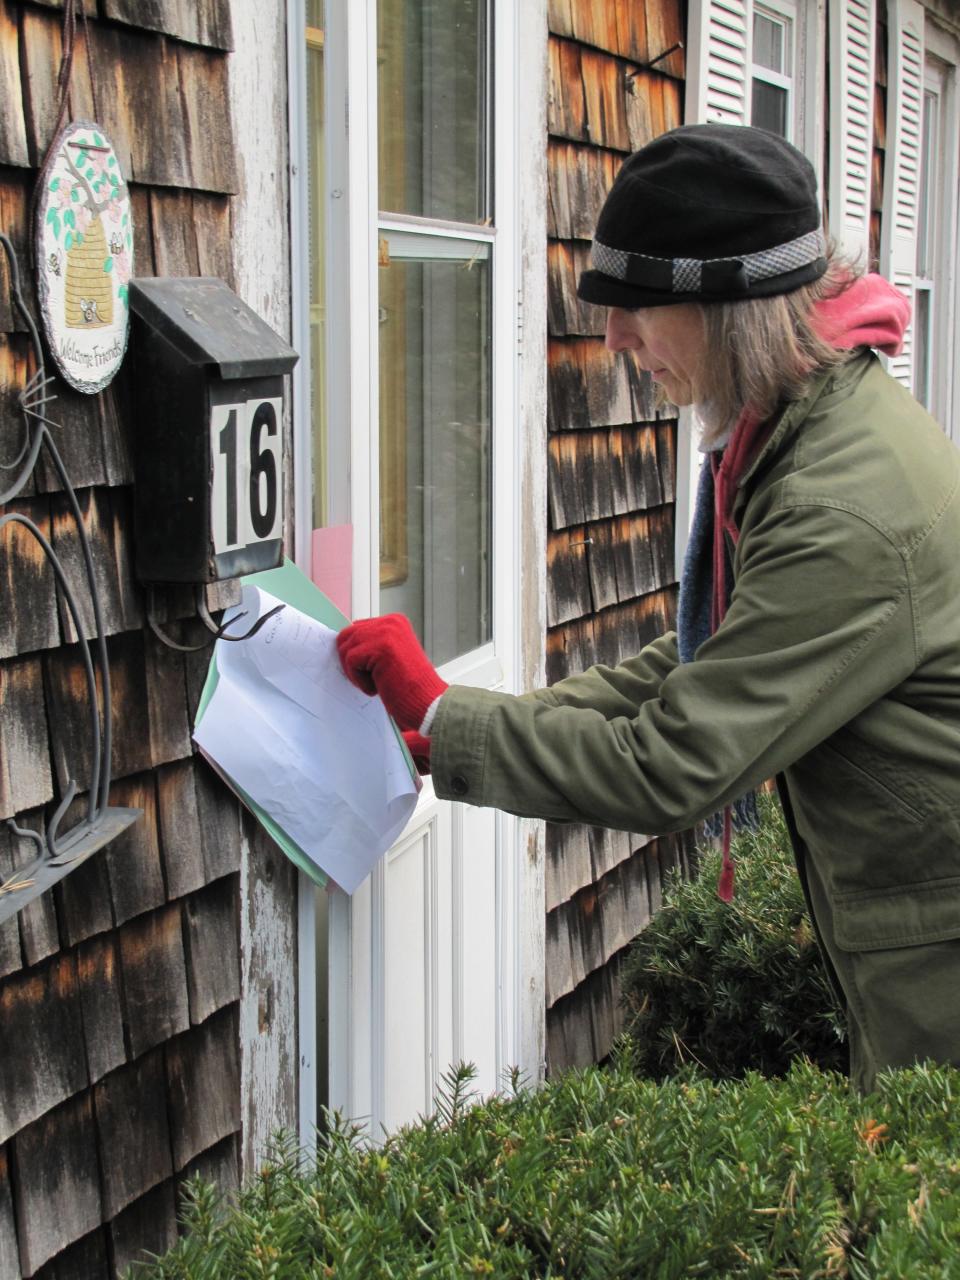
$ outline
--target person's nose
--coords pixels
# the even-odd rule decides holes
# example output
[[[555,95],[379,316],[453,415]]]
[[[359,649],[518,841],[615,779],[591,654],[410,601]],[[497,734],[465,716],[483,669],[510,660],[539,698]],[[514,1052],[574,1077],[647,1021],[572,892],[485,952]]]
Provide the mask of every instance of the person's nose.
[[[605,338],[605,345],[608,350],[614,353],[637,348],[640,344],[639,336],[635,325],[631,323],[633,319],[632,313],[622,308],[610,307],[607,312]]]

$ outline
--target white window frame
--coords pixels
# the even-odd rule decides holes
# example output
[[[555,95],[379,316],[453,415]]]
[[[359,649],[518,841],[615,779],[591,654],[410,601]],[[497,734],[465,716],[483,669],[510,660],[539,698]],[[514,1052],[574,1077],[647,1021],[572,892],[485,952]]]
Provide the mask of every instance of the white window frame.
[[[940,164],[938,172],[940,205],[938,211],[938,240],[947,260],[939,262],[931,316],[933,341],[931,367],[931,411],[954,442],[960,446],[960,388],[957,371],[957,353],[960,340],[960,37],[949,33],[928,17],[924,34],[926,58],[935,59],[942,74]]]
[[[521,332],[522,299],[546,294],[546,158],[525,161],[522,183],[517,156],[533,156],[546,133],[546,67],[521,75],[517,49],[546,50],[546,0],[531,0],[523,6],[495,0],[489,59],[494,75],[490,136],[497,215],[495,228],[379,214],[377,207],[377,0],[326,0],[326,47],[338,54],[325,60],[326,248],[332,268],[326,274],[328,522],[353,524],[352,614],[357,618],[377,613],[379,586],[379,459],[378,352],[378,236],[383,228],[489,241],[493,253],[492,504],[493,641],[441,668],[446,680],[513,690],[542,683],[545,642],[546,434],[546,314],[529,317]],[[312,959],[316,942],[329,935],[328,1096],[330,1104],[366,1121],[376,1135],[384,1091],[383,1064],[377,1061],[379,1011],[358,1000],[380,958],[377,901],[382,892],[383,868],[359,891],[369,904],[356,917],[345,894],[332,893],[322,920],[316,910],[316,890],[302,877],[299,920],[300,1137],[312,1143],[317,1119],[316,1088],[324,1066],[316,1062],[318,977]],[[517,1064],[531,1083],[542,1078],[544,1053],[543,920],[543,826],[497,814],[496,875],[498,971],[501,983],[495,1054],[502,1067]],[[287,0],[290,94],[293,342],[302,355],[294,385],[296,559],[309,567],[312,500],[308,270],[304,0]],[[427,777],[411,826],[438,801]]]
[[[798,134],[800,122],[798,118],[798,99],[796,77],[798,62],[797,16],[795,5],[786,0],[764,0],[764,3],[754,3],[751,14],[751,34],[754,20],[759,15],[781,26],[784,32],[784,61],[789,69],[785,72],[777,72],[758,64],[753,56],[753,41],[751,37],[750,79],[751,83],[750,108],[752,113],[752,93],[753,81],[758,80],[786,91],[787,97],[786,117],[788,126],[787,139],[792,143]]]

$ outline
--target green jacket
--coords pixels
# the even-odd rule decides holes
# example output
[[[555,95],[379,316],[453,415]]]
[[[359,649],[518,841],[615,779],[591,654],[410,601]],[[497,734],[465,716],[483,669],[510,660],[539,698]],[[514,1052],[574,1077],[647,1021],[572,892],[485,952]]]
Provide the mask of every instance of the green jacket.
[[[658,833],[686,828],[772,776],[778,775],[802,878],[832,974],[848,1005],[853,1079],[868,1088],[877,1069],[925,1057],[960,1064],[960,456],[927,413],[883,370],[875,357],[865,352],[818,382],[806,399],[786,407],[761,454],[740,483],[735,514],[741,531],[734,562],[735,585],[725,621],[688,664],[680,665],[673,632],[615,668],[597,667],[532,694],[519,696],[453,686],[440,702],[432,730],[432,767],[437,795],[535,817]]]

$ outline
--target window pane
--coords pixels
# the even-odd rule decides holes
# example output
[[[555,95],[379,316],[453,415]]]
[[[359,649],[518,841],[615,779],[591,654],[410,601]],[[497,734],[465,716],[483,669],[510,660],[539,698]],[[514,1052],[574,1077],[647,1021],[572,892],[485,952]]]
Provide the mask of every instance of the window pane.
[[[407,613],[432,659],[440,664],[491,639],[491,595],[490,262],[488,244],[389,232],[380,243],[380,380],[381,610]]]
[[[938,153],[939,111],[940,101],[938,95],[926,89],[923,96],[923,111],[918,219],[917,262],[917,274],[930,279],[934,274],[934,248],[936,241],[936,230],[935,226]]]
[[[915,358],[914,371],[914,396],[926,408],[930,409],[930,341],[931,333],[930,294],[928,290],[917,288],[914,295],[914,354]]]
[[[486,116],[486,0],[378,0],[379,103],[379,209],[446,220],[480,222],[488,215]]]
[[[308,115],[308,190],[310,286],[310,362],[313,435],[313,527],[320,528],[326,523],[326,507],[328,459],[325,404],[325,291],[324,258],[325,233],[324,220],[325,199],[324,148],[324,23],[323,0],[307,0],[306,20]]]
[[[756,127],[766,129],[787,138],[787,111],[788,93],[786,89],[755,78],[752,87],[752,105],[751,124]]]
[[[784,65],[784,25],[756,12],[753,21],[753,60],[755,64],[776,72],[784,72],[788,70]]]

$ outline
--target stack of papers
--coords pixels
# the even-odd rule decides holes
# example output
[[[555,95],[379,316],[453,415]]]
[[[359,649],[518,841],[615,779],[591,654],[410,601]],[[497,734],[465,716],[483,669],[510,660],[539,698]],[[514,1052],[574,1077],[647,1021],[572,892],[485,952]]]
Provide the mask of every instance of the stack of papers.
[[[286,605],[251,638],[240,642],[217,641],[193,736],[201,752],[243,800],[289,857],[320,885],[328,878],[352,894],[404,829],[416,805],[419,778],[380,699],[368,697],[347,680],[341,669],[335,646],[336,630],[346,620],[289,561],[285,567],[245,579],[240,610],[247,614],[233,629],[241,633],[278,603]]]

